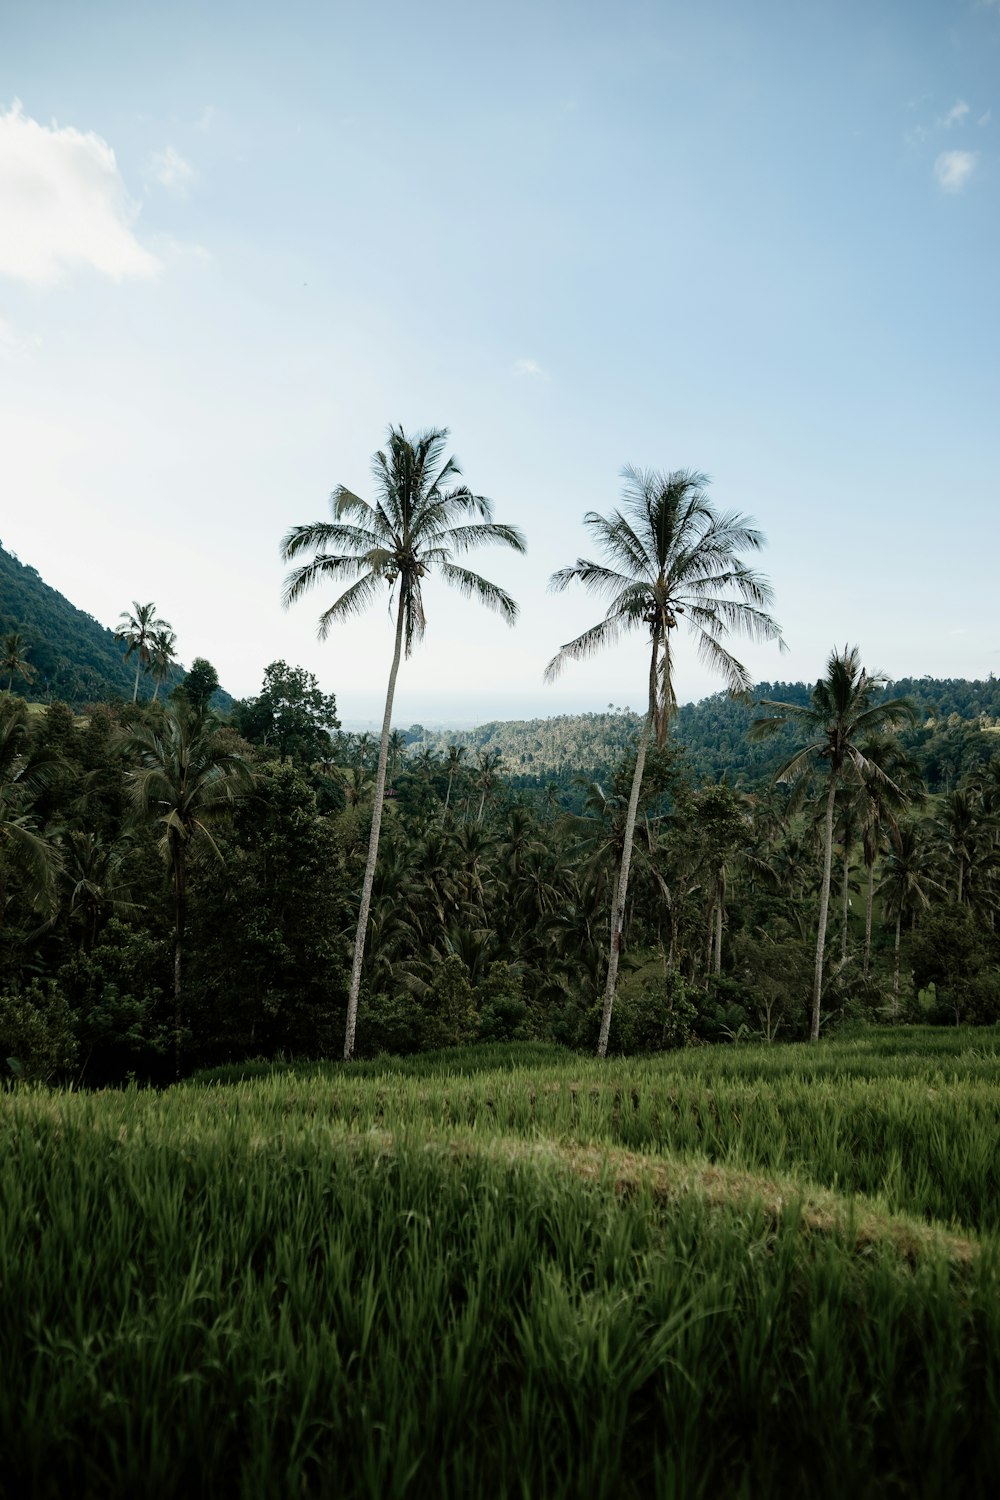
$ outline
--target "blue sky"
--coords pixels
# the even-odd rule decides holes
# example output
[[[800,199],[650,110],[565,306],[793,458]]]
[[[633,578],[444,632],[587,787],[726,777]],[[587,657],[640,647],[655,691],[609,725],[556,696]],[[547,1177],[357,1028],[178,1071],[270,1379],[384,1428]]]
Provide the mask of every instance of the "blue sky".
[[[762,559],[789,649],[737,648],[758,679],[816,678],[833,644],[858,641],[867,664],[893,674],[985,676],[1000,664],[996,594],[1000,123],[1000,3],[826,0],[672,3],[165,5],[34,0],[0,10],[0,540],[82,607],[110,625],[132,599],[153,600],[177,630],[181,657],[209,656],[233,693],[252,693],[275,657],[309,666],[353,722],[378,716],[392,639],[385,610],[316,643],[320,595],[282,613],[279,538],[290,524],[322,517],[336,482],[366,493],[369,459],[390,424],[449,427],[468,482],[528,533],[528,556],[482,553],[477,564],[519,598],[523,617],[514,630],[429,581],[427,638],[399,678],[397,721],[455,722],[642,703],[645,672],[641,640],[542,685],[544,662],[602,612],[585,594],[548,595],[547,576],[588,549],[581,515],[616,505],[622,465],[706,470],[718,505],[750,512],[770,540]],[[695,698],[718,688],[683,642],[678,649],[678,694]]]

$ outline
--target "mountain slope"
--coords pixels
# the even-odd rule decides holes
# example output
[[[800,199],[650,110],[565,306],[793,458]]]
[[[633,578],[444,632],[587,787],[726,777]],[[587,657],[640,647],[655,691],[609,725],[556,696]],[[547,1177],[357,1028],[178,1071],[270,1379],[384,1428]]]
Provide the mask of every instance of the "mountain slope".
[[[123,643],[115,640],[113,633],[44,582],[36,569],[23,563],[0,545],[0,636],[18,630],[26,641],[26,658],[36,671],[30,687],[20,686],[30,697],[45,701],[60,700],[79,710],[94,702],[115,698],[131,700],[135,674],[134,657],[126,663]],[[139,698],[152,697],[153,681],[146,674],[140,679]],[[169,679],[168,688],[181,680],[185,672],[179,665]],[[219,706],[229,706],[233,700],[221,692],[213,701]],[[17,679],[13,690],[20,690]]]

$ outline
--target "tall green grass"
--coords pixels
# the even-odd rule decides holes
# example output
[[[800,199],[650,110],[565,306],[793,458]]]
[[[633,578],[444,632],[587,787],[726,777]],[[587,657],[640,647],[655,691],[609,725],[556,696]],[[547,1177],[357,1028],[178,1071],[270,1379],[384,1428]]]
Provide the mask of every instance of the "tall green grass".
[[[989,1196],[990,1080],[972,1057],[964,1080],[947,1060],[925,1061],[925,1076],[894,1077],[888,1054],[881,1079],[805,1077],[791,1048],[784,1071],[730,1074],[710,1048],[697,1056],[600,1067],[571,1055],[453,1070],[440,1058],[415,1069],[318,1070],[223,1083],[74,1095],[22,1089],[0,1099],[0,1492],[12,1495],[621,1496],[922,1495],[991,1494],[1000,1465],[1000,1246]],[[624,1185],[613,1161],[629,1150],[680,1174],[684,1164],[722,1163],[719,1191],[664,1194],[639,1171]],[[969,1244],[931,1240],[903,1254],[891,1233],[857,1233],[857,1221],[897,1209],[953,1222]],[[780,1213],[766,1187],[728,1195],[726,1169],[783,1170]],[[828,1223],[808,1208],[813,1183],[841,1192]],[[879,1178],[873,1202],[861,1197],[863,1177]],[[951,1211],[928,1210],[921,1197],[933,1191]],[[884,1142],[880,1178],[869,1133]]]

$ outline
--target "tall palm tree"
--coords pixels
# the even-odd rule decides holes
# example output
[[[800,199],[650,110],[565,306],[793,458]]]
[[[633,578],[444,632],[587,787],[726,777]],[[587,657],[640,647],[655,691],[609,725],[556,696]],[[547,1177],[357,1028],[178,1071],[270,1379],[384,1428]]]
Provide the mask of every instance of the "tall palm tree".
[[[661,748],[666,740],[671,713],[675,709],[673,632],[684,615],[703,661],[721,674],[732,691],[747,691],[751,684],[746,670],[724,644],[733,630],[757,640],[781,640],[779,627],[766,611],[772,597],[769,583],[736,555],[761,548],[765,539],[744,514],[715,512],[706,496],[706,476],[683,469],[666,474],[626,467],[621,509],[606,517],[590,511],[583,521],[604,551],[608,563],[580,559],[553,575],[550,586],[559,592],[576,580],[610,601],[604,619],[562,647],[545,671],[551,681],[569,660],[586,658],[636,628],[644,633],[649,644],[648,708],[638,747],[613,910],[610,948],[598,1056],[606,1054],[617,976],[634,831],[647,747],[652,737]]]
[[[517,604],[506,591],[453,560],[479,545],[500,543],[522,553],[526,546],[518,528],[493,522],[492,502],[455,482],[462,474],[454,457],[444,458],[447,429],[432,430],[410,437],[398,426],[389,430],[387,448],[374,454],[372,469],[376,498],[372,504],[341,485],[331,495],[332,520],[294,526],[280,544],[286,562],[312,552],[313,558],[297,567],[287,576],[282,599],[287,608],[318,583],[351,583],[319,617],[319,638],[324,639],[333,624],[363,611],[385,587],[395,599],[396,619],[393,656],[389,676],[376,776],[375,797],[368,854],[361,896],[350,986],[344,1050],[345,1061],[353,1057],[359,994],[371,895],[379,844],[393,697],[401,655],[408,655],[425,630],[423,579],[436,568],[445,582],[500,613],[511,624],[517,618]]]
[[[394,776],[405,753],[407,742],[401,730],[393,730],[390,735],[388,745],[388,765],[390,775]]]
[[[482,824],[487,797],[495,784],[502,765],[503,757],[500,751],[487,748],[476,753],[476,772],[481,792],[477,821]]]
[[[831,882],[834,818],[838,787],[845,781],[858,783],[885,782],[901,796],[900,788],[875,760],[867,758],[861,746],[866,737],[880,735],[914,717],[912,706],[905,698],[878,702],[878,696],[887,679],[884,673],[869,673],[862,667],[858,647],[845,647],[841,653],[835,648],[828,659],[826,676],[817,683],[807,706],[764,700],[758,706],[773,710],[770,715],[751,724],[751,738],[765,738],[790,723],[820,737],[794,753],[774,775],[777,782],[796,782],[815,766],[817,759],[827,762],[829,777],[823,833],[823,858],[814,973],[810,1040],[818,1041],[827,923]]]
[[[20,632],[12,632],[5,635],[0,646],[0,670],[8,673],[7,692],[11,691],[15,675],[22,677],[26,684],[30,684],[35,674],[35,669],[25,658],[26,645]]]
[[[893,995],[898,996],[901,935],[903,916],[913,916],[930,905],[931,896],[942,892],[943,888],[934,873],[934,853],[926,828],[911,821],[898,823],[890,830],[890,848],[884,875],[878,887],[887,911],[895,916]]]
[[[176,634],[168,627],[163,627],[152,632],[149,645],[149,668],[155,680],[153,699],[155,703],[161,685],[165,685],[176,660]]]
[[[446,796],[444,807],[444,814],[448,811],[453,783],[455,777],[460,768],[462,760],[467,756],[467,747],[454,744],[450,744],[448,748],[447,764],[448,770],[448,780]]]
[[[863,961],[863,975],[867,979],[870,968],[875,881],[874,876],[875,865],[887,831],[893,835],[898,827],[898,819],[911,804],[918,804],[924,797],[924,785],[917,765],[894,736],[874,736],[863,742],[862,751],[866,759],[876,762],[889,780],[870,778],[864,789],[862,839],[862,846],[866,875],[865,930]]]
[[[984,804],[976,789],[969,785],[964,785],[947,794],[942,801],[940,815],[935,823],[942,860],[945,865],[953,865],[956,883],[956,900],[959,905],[969,902],[969,875],[983,854],[988,838],[984,838]]]
[[[222,857],[210,828],[253,783],[253,773],[245,760],[226,745],[220,720],[182,703],[168,707],[160,724],[141,726],[124,739],[123,746],[136,763],[128,777],[132,802],[139,818],[153,823],[160,829],[159,850],[168,868],[174,904],[174,957],[173,974],[175,1070],[179,1076],[182,1033],[182,966],[185,929],[188,858],[193,846],[206,843],[218,858]]]
[[[156,616],[156,605],[152,602],[144,604],[133,601],[134,614],[123,611],[114,634],[115,639],[126,642],[125,661],[135,652],[136,658],[136,670],[133,695],[133,704],[137,701],[139,680],[141,669],[149,664],[151,643],[155,632],[171,629],[170,623]]]

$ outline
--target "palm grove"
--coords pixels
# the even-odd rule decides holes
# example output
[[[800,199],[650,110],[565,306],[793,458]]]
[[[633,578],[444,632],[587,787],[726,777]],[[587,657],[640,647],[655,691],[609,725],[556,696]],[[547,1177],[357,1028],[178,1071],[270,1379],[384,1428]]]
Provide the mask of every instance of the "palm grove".
[[[550,788],[513,790],[496,750],[433,752],[391,726],[396,675],[426,628],[425,593],[440,580],[513,623],[516,601],[465,562],[483,544],[523,551],[524,537],[464,483],[441,430],[410,437],[395,427],[374,459],[370,499],[338,486],[328,520],[293,525],[283,540],[287,605],[325,589],[319,634],[388,595],[395,626],[380,740],[340,732],[335,702],[304,669],[272,662],[259,692],[222,717],[209,707],[216,674],[201,659],[173,688],[175,636],[150,602],[124,612],[118,633],[137,664],[131,702],[95,703],[82,720],[58,702],[39,712],[11,690],[32,671],[21,637],[5,641],[6,690],[0,700],[0,1044],[8,1071],[106,1081],[132,1074],[162,1078],[203,1063],[252,1056],[404,1051],[481,1039],[548,1039],[605,1053],[749,1036],[813,1037],[851,1017],[995,1020],[1000,1013],[995,917],[1000,891],[1000,758],[993,757],[930,799],[905,739],[912,710],[850,646],[834,650],[813,690],[760,705],[753,736],[784,735],[786,749],[769,780],[737,785],[700,775],[671,737],[676,653],[689,644],[735,694],[751,689],[732,638],[780,641],[767,581],[748,562],[764,541],[750,517],[716,510],[699,473],[626,470],[619,508],[584,518],[599,555],[564,566],[551,580],[556,590],[582,584],[606,605],[600,620],[553,656],[548,676],[631,633],[648,703],[639,731],[610,775],[578,786],[572,809]],[[152,701],[137,701],[142,668],[157,681]]]

